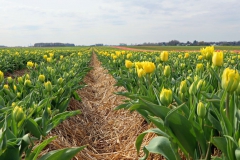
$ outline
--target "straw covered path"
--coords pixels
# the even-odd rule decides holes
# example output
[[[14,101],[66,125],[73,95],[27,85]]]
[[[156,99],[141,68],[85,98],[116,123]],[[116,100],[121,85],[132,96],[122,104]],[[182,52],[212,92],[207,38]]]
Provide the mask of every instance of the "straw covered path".
[[[50,136],[58,135],[58,138],[51,143],[45,151],[46,152],[55,149],[86,145],[88,146],[73,159],[94,160],[113,160],[124,159],[129,160],[134,159],[138,159],[134,144],[137,136],[148,128],[148,126],[138,113],[131,113],[127,110],[122,110],[114,111],[115,107],[121,104],[124,99],[125,98],[114,94],[114,92],[123,91],[124,87],[115,87],[116,80],[103,68],[97,58],[96,54],[93,55],[89,66],[94,68],[85,76],[84,81],[88,86],[78,91],[79,94],[82,99],[82,103],[73,99],[71,100],[69,110],[81,109],[82,114],[70,118],[66,120],[51,132]],[[146,138],[151,140],[151,137]]]

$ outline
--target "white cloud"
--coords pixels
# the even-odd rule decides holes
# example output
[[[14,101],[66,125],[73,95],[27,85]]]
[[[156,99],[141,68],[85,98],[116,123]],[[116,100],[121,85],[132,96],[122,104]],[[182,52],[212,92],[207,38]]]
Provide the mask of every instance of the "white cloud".
[[[68,42],[78,44],[93,44],[98,43],[113,44],[126,43],[159,42],[175,39],[182,41],[202,40],[206,41],[239,40],[240,14],[240,2],[237,0],[200,0],[196,1],[188,0],[163,0],[159,1],[155,0],[91,0],[87,1],[79,0],[71,0],[67,1],[59,0],[44,0],[40,1],[24,0],[19,1],[15,0],[8,1],[4,0],[0,0],[0,11],[1,9],[0,19],[1,23],[0,28],[0,45],[7,45],[11,46],[20,45],[24,46],[38,42]]]

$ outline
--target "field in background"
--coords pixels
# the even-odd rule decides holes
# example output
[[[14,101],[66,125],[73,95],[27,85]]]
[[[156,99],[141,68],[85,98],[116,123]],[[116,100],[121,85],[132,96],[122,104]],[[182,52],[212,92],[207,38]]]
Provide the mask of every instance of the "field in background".
[[[206,47],[204,46],[127,46],[125,47],[130,48],[144,50],[157,50],[161,51],[166,50],[164,51],[179,50],[197,50],[199,51],[200,49]],[[240,46],[214,46],[215,50],[236,50],[240,51]]]

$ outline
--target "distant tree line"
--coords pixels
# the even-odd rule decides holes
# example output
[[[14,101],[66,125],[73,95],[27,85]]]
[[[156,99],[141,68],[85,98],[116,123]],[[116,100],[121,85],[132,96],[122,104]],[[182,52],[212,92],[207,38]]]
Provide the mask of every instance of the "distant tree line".
[[[36,43],[35,42],[34,47],[72,47],[76,45],[69,43],[68,43]]]
[[[141,44],[138,44],[138,46],[208,46],[212,45],[225,46],[240,46],[240,41],[233,41],[227,42],[229,41],[212,42],[207,42],[194,40],[193,42],[187,41],[186,43],[178,41],[179,40],[172,40],[168,42],[159,42],[157,43],[145,42]]]

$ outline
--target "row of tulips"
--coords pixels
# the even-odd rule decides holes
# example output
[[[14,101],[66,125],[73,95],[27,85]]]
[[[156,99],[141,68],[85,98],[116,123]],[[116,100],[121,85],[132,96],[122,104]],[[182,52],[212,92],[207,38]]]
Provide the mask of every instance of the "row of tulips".
[[[43,50],[41,56],[42,62],[38,64],[38,61],[30,61],[25,64],[28,69],[28,73],[22,76],[13,78],[11,77],[4,78],[4,73],[0,71],[0,159],[5,159],[18,160],[22,158],[29,160],[38,159],[42,160],[71,159],[76,154],[84,148],[84,147],[69,148],[52,151],[40,157],[39,156],[44,147],[57,137],[46,138],[47,134],[54,128],[63,121],[68,118],[75,115],[80,114],[80,110],[72,111],[66,111],[72,96],[77,100],[81,100],[76,91],[76,90],[85,86],[83,84],[79,84],[89,70],[88,64],[90,60],[90,50],[71,50],[53,51]],[[34,145],[34,141],[41,140],[42,142],[37,146]],[[61,52],[60,54],[56,52]]]
[[[26,63],[32,61],[39,63],[43,61],[45,59],[41,58],[44,56],[50,58],[55,54],[55,58],[58,56],[63,56],[67,55],[71,52],[70,48],[69,50],[65,49],[65,51],[64,51],[60,49],[56,50],[50,49],[45,49],[25,48],[5,48],[1,50],[0,51],[0,70],[5,73],[8,72],[12,73],[13,72],[16,70],[20,70],[24,68],[26,68]]]
[[[115,109],[127,109],[131,111],[136,111],[144,117],[146,121],[155,125],[155,127],[140,134],[136,140],[136,144],[137,152],[139,153],[143,139],[146,134],[151,132],[158,135],[150,141],[150,143],[142,148],[145,154],[144,159],[148,158],[149,152],[159,154],[170,160],[174,160],[184,158],[179,155],[183,155],[187,159],[229,159],[233,160],[240,159],[240,136],[239,131],[240,123],[240,97],[240,86],[239,67],[238,63],[240,56],[234,53],[227,51],[214,51],[214,47],[207,47],[198,52],[169,52],[165,51],[161,52],[138,52],[114,50],[96,50],[99,58],[102,63],[117,80],[117,85],[126,87],[127,92],[122,92],[116,93],[129,98],[124,103]],[[221,156],[214,155],[214,150],[221,151]]]

